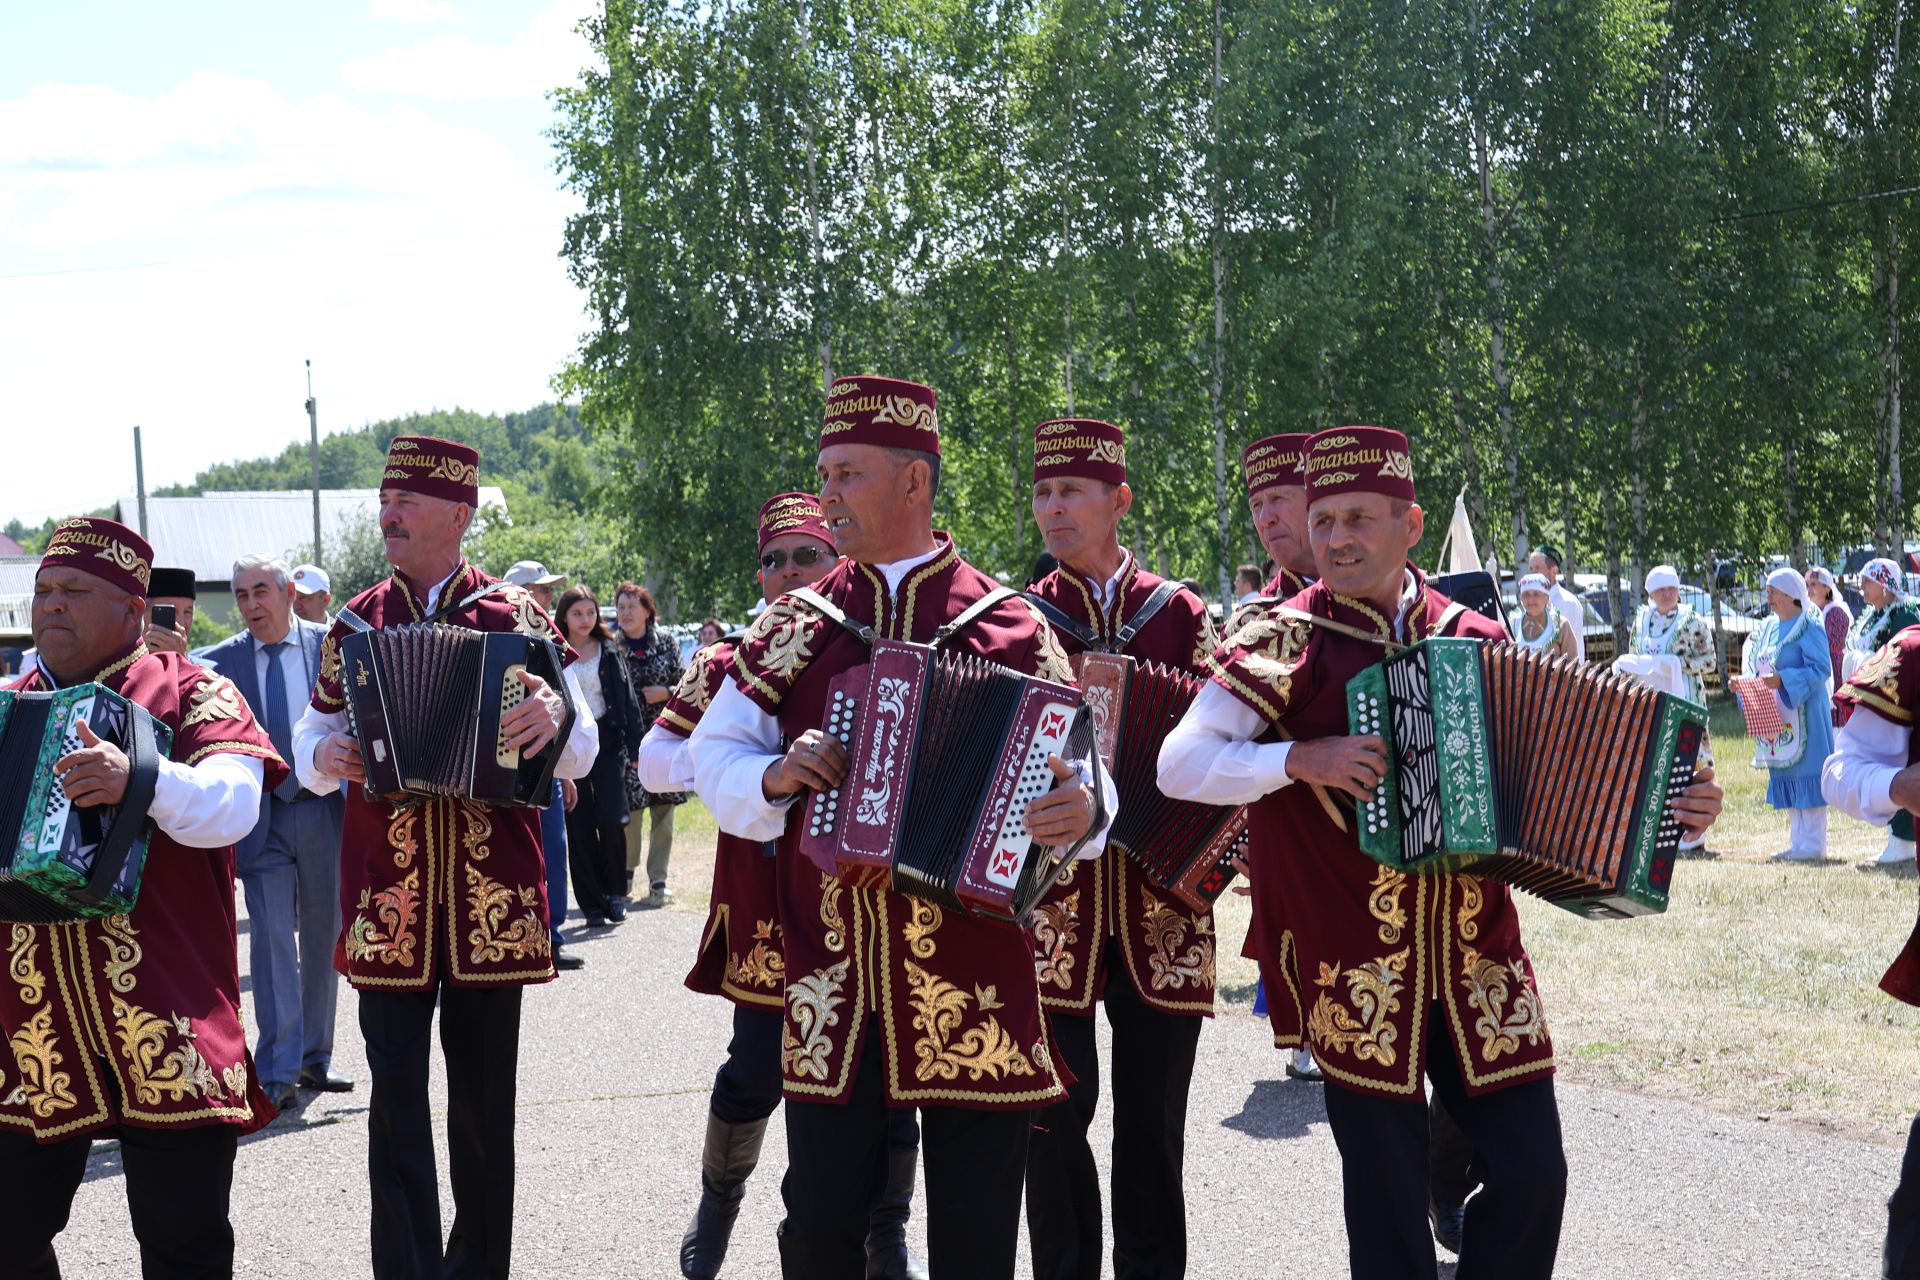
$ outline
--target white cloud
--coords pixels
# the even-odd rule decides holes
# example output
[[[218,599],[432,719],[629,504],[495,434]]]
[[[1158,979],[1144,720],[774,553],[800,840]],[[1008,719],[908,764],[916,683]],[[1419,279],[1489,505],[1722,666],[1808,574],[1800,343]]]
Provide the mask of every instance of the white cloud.
[[[92,503],[132,486],[127,427],[145,425],[149,485],[185,480],[208,462],[271,453],[304,434],[302,359],[313,358],[324,431],[434,406],[506,411],[539,402],[585,326],[580,299],[556,255],[571,202],[530,150],[405,102],[373,107],[333,93],[295,100],[266,82],[200,72],[153,98],[73,85],[42,85],[0,104],[0,384],[8,388],[10,466],[0,470],[0,517]],[[528,109],[527,135],[538,129],[541,112]]]
[[[371,15],[375,20],[411,24],[427,24],[463,21],[465,17],[457,11],[449,0],[371,0]]]
[[[528,26],[505,44],[485,44],[459,33],[439,35],[406,47],[395,47],[346,63],[341,72],[343,82],[352,90],[440,100],[475,99],[540,99],[550,90],[573,80],[586,59],[586,45],[573,28],[595,8],[588,0],[557,0],[531,18]]]

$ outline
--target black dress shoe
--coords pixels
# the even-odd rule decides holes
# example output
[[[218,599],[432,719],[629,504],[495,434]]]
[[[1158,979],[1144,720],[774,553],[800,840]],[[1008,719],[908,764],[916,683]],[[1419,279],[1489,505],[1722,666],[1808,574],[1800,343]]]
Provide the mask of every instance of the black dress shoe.
[[[608,918],[611,923],[616,924],[624,922],[628,915],[626,907],[618,901],[609,903]]]
[[[1436,1241],[1443,1247],[1457,1255],[1460,1253],[1464,1226],[1464,1205],[1441,1204],[1430,1198],[1429,1213]]]
[[[329,1069],[321,1073],[310,1068],[302,1071],[299,1080],[299,1086],[323,1092],[347,1092],[355,1089],[355,1082],[351,1079],[338,1074]]]
[[[298,1093],[294,1087],[269,1085],[265,1089],[276,1110],[284,1114],[292,1111],[298,1104]]]
[[[585,958],[565,950],[555,950],[553,957],[553,961],[557,970],[578,970],[584,968],[586,964]]]

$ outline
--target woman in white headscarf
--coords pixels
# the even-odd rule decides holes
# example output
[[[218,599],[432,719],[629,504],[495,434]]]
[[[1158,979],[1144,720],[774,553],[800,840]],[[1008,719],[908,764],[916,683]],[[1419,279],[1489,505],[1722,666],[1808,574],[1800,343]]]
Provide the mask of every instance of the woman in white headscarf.
[[[1513,635],[1521,648],[1548,656],[1578,656],[1578,644],[1572,625],[1552,604],[1550,586],[1543,574],[1528,573],[1519,579],[1517,586],[1520,607],[1513,618]]]
[[[1757,740],[1755,764],[1770,770],[1767,798],[1773,808],[1790,810],[1790,843],[1777,857],[1797,861],[1824,859],[1827,846],[1827,813],[1819,779],[1826,759],[1833,749],[1831,710],[1832,670],[1823,623],[1814,609],[1801,573],[1788,567],[1768,575],[1768,603],[1772,613],[1749,641],[1746,670],[1776,692],[1785,728],[1774,740]]]

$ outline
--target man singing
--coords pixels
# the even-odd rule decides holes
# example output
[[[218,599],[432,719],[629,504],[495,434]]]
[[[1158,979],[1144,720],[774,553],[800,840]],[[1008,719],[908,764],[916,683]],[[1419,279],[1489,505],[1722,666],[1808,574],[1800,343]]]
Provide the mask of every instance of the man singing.
[[[369,1152],[372,1266],[378,1280],[449,1275],[507,1276],[510,1260],[514,1187],[513,1128],[522,986],[554,978],[536,810],[492,806],[452,795],[400,808],[365,793],[363,763],[347,726],[340,647],[350,628],[343,616],[327,635],[311,704],[295,730],[296,769],[308,790],[325,795],[350,782],[341,852],[342,933],[334,962],[359,993],[359,1018],[372,1074]],[[466,562],[459,549],[478,502],[478,452],[465,444],[424,436],[400,436],[391,444],[380,490],[380,525],[393,575],[350,600],[345,608],[373,629],[431,620],[482,631],[516,631],[550,638],[571,658],[551,619],[522,587],[497,582]],[[448,1088],[448,1137],[455,1216],[443,1250],[428,1093],[430,1031],[437,1003]],[[524,672],[527,698],[501,718],[508,748],[536,754],[554,740],[566,719],[561,694]],[[561,748],[556,773],[576,779],[589,771],[598,745],[592,719],[581,715]]]
[[[40,666],[10,688],[39,692],[95,681],[141,705],[173,733],[148,810],[152,831],[136,906],[130,914],[64,925],[0,925],[9,979],[0,983],[0,1035],[12,1046],[0,1069],[0,1272],[33,1280],[58,1280],[53,1239],[65,1226],[95,1137],[118,1139],[129,1210],[145,1277],[230,1277],[235,1242],[228,1211],[237,1140],[275,1117],[245,1047],[237,957],[233,846],[255,825],[262,789],[280,786],[288,771],[230,681],[173,653],[151,653],[145,643],[152,552],[141,536],[111,520],[81,517],[61,524],[51,535],[36,575],[31,620]],[[120,804],[129,784],[129,758],[85,729],[82,747],[53,765],[68,798],[79,808]]]

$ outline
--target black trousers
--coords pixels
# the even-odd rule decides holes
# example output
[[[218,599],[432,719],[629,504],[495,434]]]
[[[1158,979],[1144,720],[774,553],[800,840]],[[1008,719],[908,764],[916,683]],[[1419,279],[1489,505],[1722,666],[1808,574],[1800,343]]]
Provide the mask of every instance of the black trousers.
[[[1114,1280],[1176,1280],[1186,1273],[1187,1243],[1183,1188],[1184,1130],[1189,1090],[1202,1018],[1167,1014],[1145,1004],[1134,989],[1115,944],[1109,941],[1104,1005],[1113,1033],[1111,1074],[1113,1102],[1112,1221],[1115,1245]],[[1102,1274],[1102,1198],[1096,1160],[1087,1135],[1101,1092],[1094,1017],[1056,1016],[1051,1022],[1054,1039],[1077,1082],[1069,1087],[1068,1098],[1035,1114],[1026,1170],[1027,1224],[1036,1280],[1098,1280]]]
[[[1470,1140],[1483,1189],[1468,1202],[1457,1280],[1545,1280],[1552,1275],[1565,1202],[1566,1168],[1558,1112],[1550,1077],[1470,1098],[1465,1091],[1445,1025],[1444,1011],[1435,1005],[1428,1020],[1428,1075],[1436,1095]],[[1435,1248],[1428,1219],[1430,1117],[1425,1097],[1400,1100],[1364,1094],[1329,1081],[1324,1094],[1328,1121],[1340,1153],[1351,1272],[1356,1280],[1404,1280],[1436,1277]]]
[[[786,1116],[789,1166],[781,1187],[787,1215],[778,1231],[783,1280],[847,1280],[865,1275],[866,1241],[874,1207],[884,1188],[893,1123],[885,1102],[878,1019],[870,1017],[850,1099],[846,1105],[789,1100]],[[1022,1183],[1032,1112],[930,1107],[919,1110],[929,1235],[928,1266],[938,1280],[1011,1280],[1015,1273]]]
[[[726,1124],[742,1124],[767,1118],[778,1106],[782,1097],[781,1053],[783,1017],[780,1011],[755,1009],[734,1005],[733,1030],[726,1057],[716,1073],[710,1104],[713,1115]]]
[[[1920,1280],[1920,1115],[1911,1127],[1898,1184],[1888,1203],[1889,1221],[1883,1256],[1883,1275],[1889,1280]]]
[[[1462,1206],[1479,1183],[1472,1171],[1473,1151],[1471,1140],[1447,1111],[1444,1102],[1436,1095],[1429,1100],[1429,1178],[1432,1197],[1440,1205]]]
[[[372,1269],[377,1280],[429,1280],[507,1276],[510,1261],[514,1191],[514,1128],[518,1040],[522,990],[518,987],[471,988],[446,985],[428,992],[360,992],[359,1016],[372,1078],[369,1112],[369,1165]],[[455,1221],[443,1247],[428,1089],[431,1028],[436,1001],[440,1008],[440,1034],[448,1085],[448,1143]]]
[[[605,920],[610,915],[613,900],[625,893],[625,829],[620,823],[597,823],[594,819],[593,779],[582,779],[577,782],[579,793],[577,805],[567,816],[568,862],[576,903],[584,916]]]
[[[229,1278],[233,1275],[235,1244],[228,1210],[237,1145],[236,1131],[227,1125],[161,1130],[121,1126],[109,1136],[118,1137],[127,1198],[145,1280]],[[0,1275],[26,1280],[57,1280],[61,1275],[52,1241],[67,1225],[73,1200],[85,1174],[92,1135],[44,1145],[23,1134],[11,1131],[0,1134]]]

